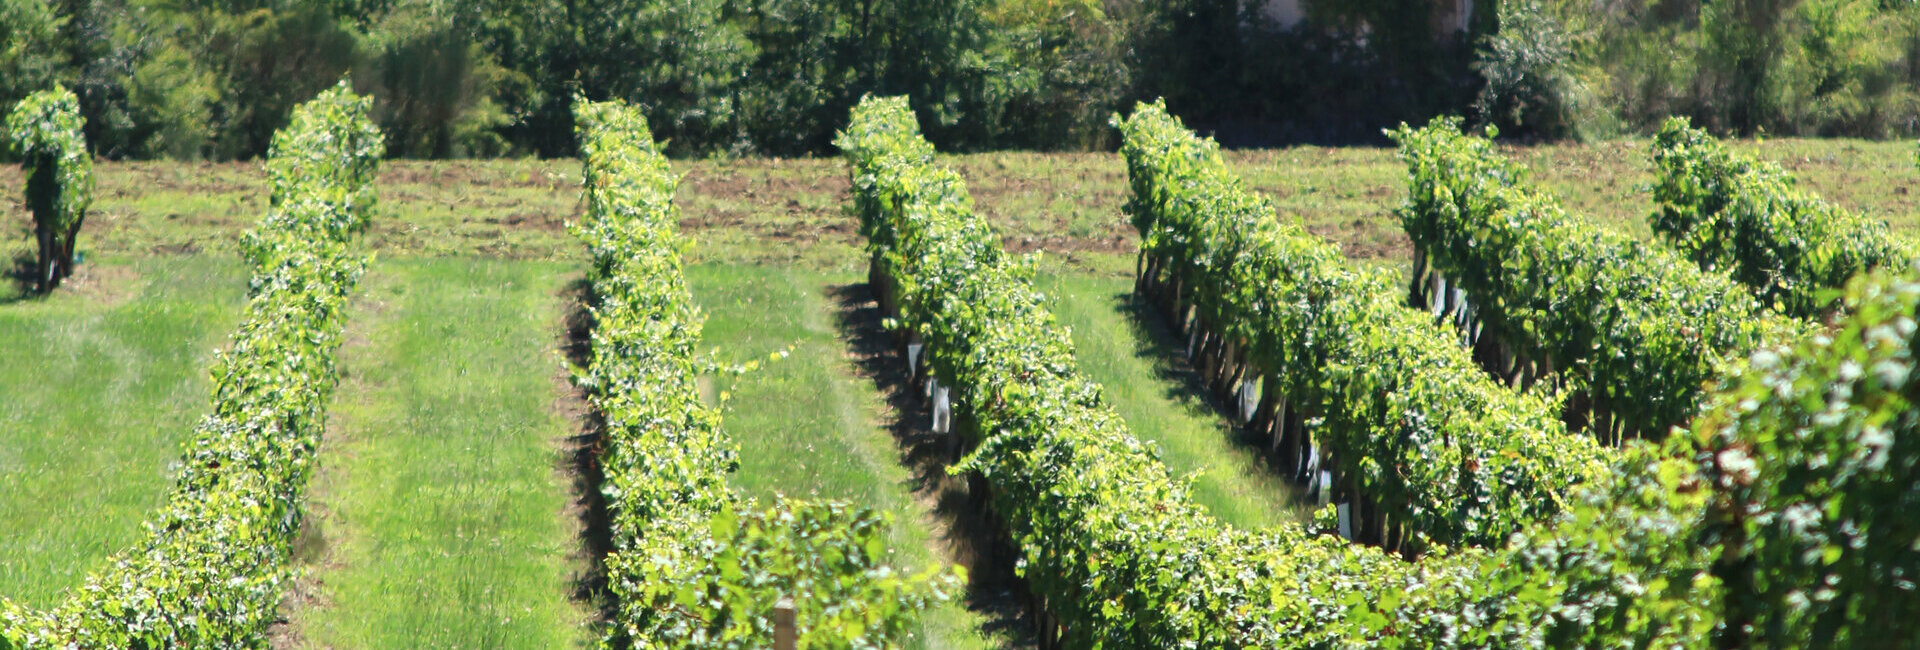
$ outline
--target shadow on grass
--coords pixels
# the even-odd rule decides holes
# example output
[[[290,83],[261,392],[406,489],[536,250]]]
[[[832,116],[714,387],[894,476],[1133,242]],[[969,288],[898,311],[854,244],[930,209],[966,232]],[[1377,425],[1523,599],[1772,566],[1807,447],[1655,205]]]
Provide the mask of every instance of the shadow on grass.
[[[9,260],[4,270],[4,289],[0,289],[0,305],[13,303],[40,297],[44,295],[36,291],[36,282],[37,262],[35,254],[30,251],[19,251]]]
[[[1254,457],[1262,469],[1277,475],[1282,474],[1278,457],[1268,445],[1268,440],[1251,432],[1236,416],[1239,407],[1230,400],[1223,400],[1213,393],[1204,379],[1187,359],[1187,342],[1172,329],[1166,316],[1149,303],[1130,292],[1120,292],[1111,297],[1113,311],[1127,320],[1136,340],[1134,355],[1151,363],[1155,376],[1165,387],[1167,397],[1190,408],[1207,408],[1218,417],[1225,434],[1236,451]],[[1286,502],[1289,507],[1310,506],[1300,490],[1286,490]],[[1287,481],[1288,485],[1298,485],[1293,481]]]
[[[911,488],[918,503],[929,509],[936,523],[935,533],[943,547],[939,553],[967,569],[969,581],[965,606],[987,620],[980,631],[995,637],[1013,640],[1012,648],[1036,648],[1033,619],[1022,603],[1027,587],[1013,572],[1016,553],[987,508],[981,507],[969,492],[966,477],[949,476],[946,469],[954,459],[947,435],[930,432],[924,425],[930,421],[929,407],[911,391],[905,360],[895,354],[894,337],[882,327],[882,315],[869,284],[828,286],[824,294],[835,303],[837,330],[860,375],[870,380],[885,398],[892,418],[885,425],[900,447],[900,462],[911,471]]]
[[[609,510],[601,487],[605,481],[604,469],[600,462],[607,440],[606,424],[597,411],[588,406],[586,390],[572,384],[570,376],[558,377],[573,394],[566,416],[579,428],[563,441],[559,462],[562,473],[569,479],[573,498],[568,508],[580,529],[580,544],[576,551],[578,572],[572,579],[572,600],[595,614],[597,627],[609,624],[617,613],[617,605],[609,593],[604,561],[613,547]],[[579,278],[569,283],[560,293],[565,303],[563,353],[571,367],[585,367],[591,360],[591,330],[593,321],[590,309],[597,301],[586,278]],[[586,640],[589,647],[598,647],[598,634]]]

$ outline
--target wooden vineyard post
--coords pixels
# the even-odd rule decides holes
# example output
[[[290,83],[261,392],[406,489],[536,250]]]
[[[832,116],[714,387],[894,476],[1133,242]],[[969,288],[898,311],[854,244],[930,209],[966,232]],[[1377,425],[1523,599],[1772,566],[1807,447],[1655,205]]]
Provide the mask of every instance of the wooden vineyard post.
[[[797,650],[796,608],[791,598],[783,597],[776,604],[774,608],[774,650]]]

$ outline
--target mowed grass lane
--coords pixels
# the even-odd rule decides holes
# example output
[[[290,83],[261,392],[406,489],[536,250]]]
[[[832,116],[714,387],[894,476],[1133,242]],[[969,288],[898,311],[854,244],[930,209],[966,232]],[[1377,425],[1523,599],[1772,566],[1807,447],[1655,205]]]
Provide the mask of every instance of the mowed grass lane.
[[[1052,299],[1052,309],[1063,326],[1070,328],[1080,367],[1102,386],[1105,398],[1125,420],[1133,434],[1156,447],[1161,458],[1176,476],[1194,476],[1192,498],[1222,521],[1245,530],[1286,522],[1309,523],[1312,514],[1298,490],[1270,465],[1256,444],[1243,441],[1241,432],[1209,402],[1209,396],[1192,382],[1198,379],[1173,361],[1184,351],[1152,313],[1136,316],[1131,302],[1132,278],[1108,274],[1041,274],[1036,284]]]
[[[0,297],[0,594],[33,607],[50,607],[107,559],[138,541],[144,521],[164,502],[178,474],[179,460],[199,418],[209,411],[213,350],[225,346],[243,311],[246,275],[237,258],[209,256],[194,258],[139,259],[86,265],[53,296],[18,301]]]
[[[303,554],[312,575],[293,611],[293,639],[309,648],[566,648],[589,639],[588,614],[570,600],[581,542],[568,509],[571,488],[561,472],[563,439],[576,431],[559,407],[571,394],[560,373],[565,289],[579,271],[567,264],[476,258],[380,259],[363,280],[342,358],[343,383],[336,397],[309,512],[310,541]]]
[[[870,380],[860,377],[841,337],[838,298],[833,292],[865,278],[850,272],[823,272],[792,267],[709,263],[690,265],[686,272],[696,298],[708,315],[702,347],[719,349],[716,359],[728,364],[760,359],[761,368],[742,375],[714,377],[712,393],[729,393],[722,426],[739,448],[740,469],[728,478],[733,487],[766,503],[776,495],[841,500],[888,513],[893,519],[892,540],[895,566],[916,570],[954,561],[942,551],[923,503],[913,498],[914,479],[902,464],[900,444],[885,426],[887,405]],[[1007,647],[1010,639],[987,630],[987,620],[961,603],[946,603],[926,613],[909,648],[956,649]],[[792,347],[789,357],[769,363],[772,353]]]

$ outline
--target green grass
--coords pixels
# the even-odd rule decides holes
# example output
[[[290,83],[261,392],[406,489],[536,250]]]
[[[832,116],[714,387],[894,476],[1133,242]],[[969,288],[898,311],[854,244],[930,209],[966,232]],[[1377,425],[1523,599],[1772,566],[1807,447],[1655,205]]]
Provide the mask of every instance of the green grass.
[[[1175,476],[1193,476],[1193,499],[1223,521],[1243,529],[1254,529],[1285,522],[1310,522],[1310,511],[1299,498],[1299,491],[1280,476],[1255,447],[1241,441],[1241,433],[1187,381],[1188,376],[1171,364],[1177,353],[1164,329],[1136,318],[1128,298],[1133,284],[1128,277],[1042,274],[1037,285],[1052,298],[1054,314],[1070,329],[1081,368],[1102,386],[1107,401],[1114,406],[1136,436],[1153,444]]]
[[[0,593],[32,606],[51,606],[112,554],[128,548],[140,537],[141,525],[165,500],[195,422],[209,410],[212,351],[226,342],[241,315],[246,276],[235,258],[149,258],[91,265],[50,298],[0,303],[0,476]]]
[[[308,522],[322,550],[306,552],[320,596],[296,611],[298,635],[315,648],[565,648],[586,640],[586,614],[570,600],[578,533],[567,512],[568,488],[560,472],[562,439],[575,431],[556,406],[568,393],[559,378],[564,286],[578,272],[564,264],[451,258],[427,260],[376,260],[350,315],[349,343],[342,353],[343,383],[334,402]]]
[[[853,273],[827,273],[790,267],[707,264],[688,267],[687,274],[696,298],[708,314],[703,345],[720,349],[716,358],[726,363],[769,358],[771,353],[793,346],[790,356],[741,376],[716,378],[716,389],[730,393],[722,427],[739,448],[740,468],[728,481],[743,493],[766,501],[778,495],[844,500],[890,514],[893,520],[892,547],[897,565],[915,569],[952,562],[939,549],[925,511],[911,495],[913,477],[901,461],[900,445],[884,425],[888,406],[869,380],[858,376],[841,333],[838,300],[832,289],[857,281]],[[925,614],[914,648],[1003,648],[1007,641],[983,630],[987,620],[958,603],[946,603]]]

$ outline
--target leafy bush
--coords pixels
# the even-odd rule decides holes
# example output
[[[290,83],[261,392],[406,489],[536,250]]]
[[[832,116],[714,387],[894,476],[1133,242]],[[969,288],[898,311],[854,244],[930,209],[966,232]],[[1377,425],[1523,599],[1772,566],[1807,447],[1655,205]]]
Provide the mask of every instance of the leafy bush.
[[[19,103],[5,121],[6,132],[15,150],[23,157],[27,180],[25,199],[33,214],[38,251],[35,279],[37,291],[50,291],[71,274],[74,266],[78,234],[93,198],[92,156],[87,149],[78,99],[64,87],[57,86],[53,89],[34,93]]]
[[[1920,505],[1920,372],[1916,372],[1916,346],[1920,346],[1920,281],[1907,268],[1901,276],[1878,273],[1851,282],[1841,310],[1848,314],[1831,330],[1788,349],[1755,354],[1750,371],[1728,380],[1692,431],[1700,446],[1699,469],[1712,490],[1705,514],[1705,539],[1715,540],[1713,571],[1726,585],[1724,611],[1734,644],[1755,647],[1795,647],[1815,638],[1839,647],[1890,648],[1910,646],[1920,633],[1920,520],[1912,515]]]

